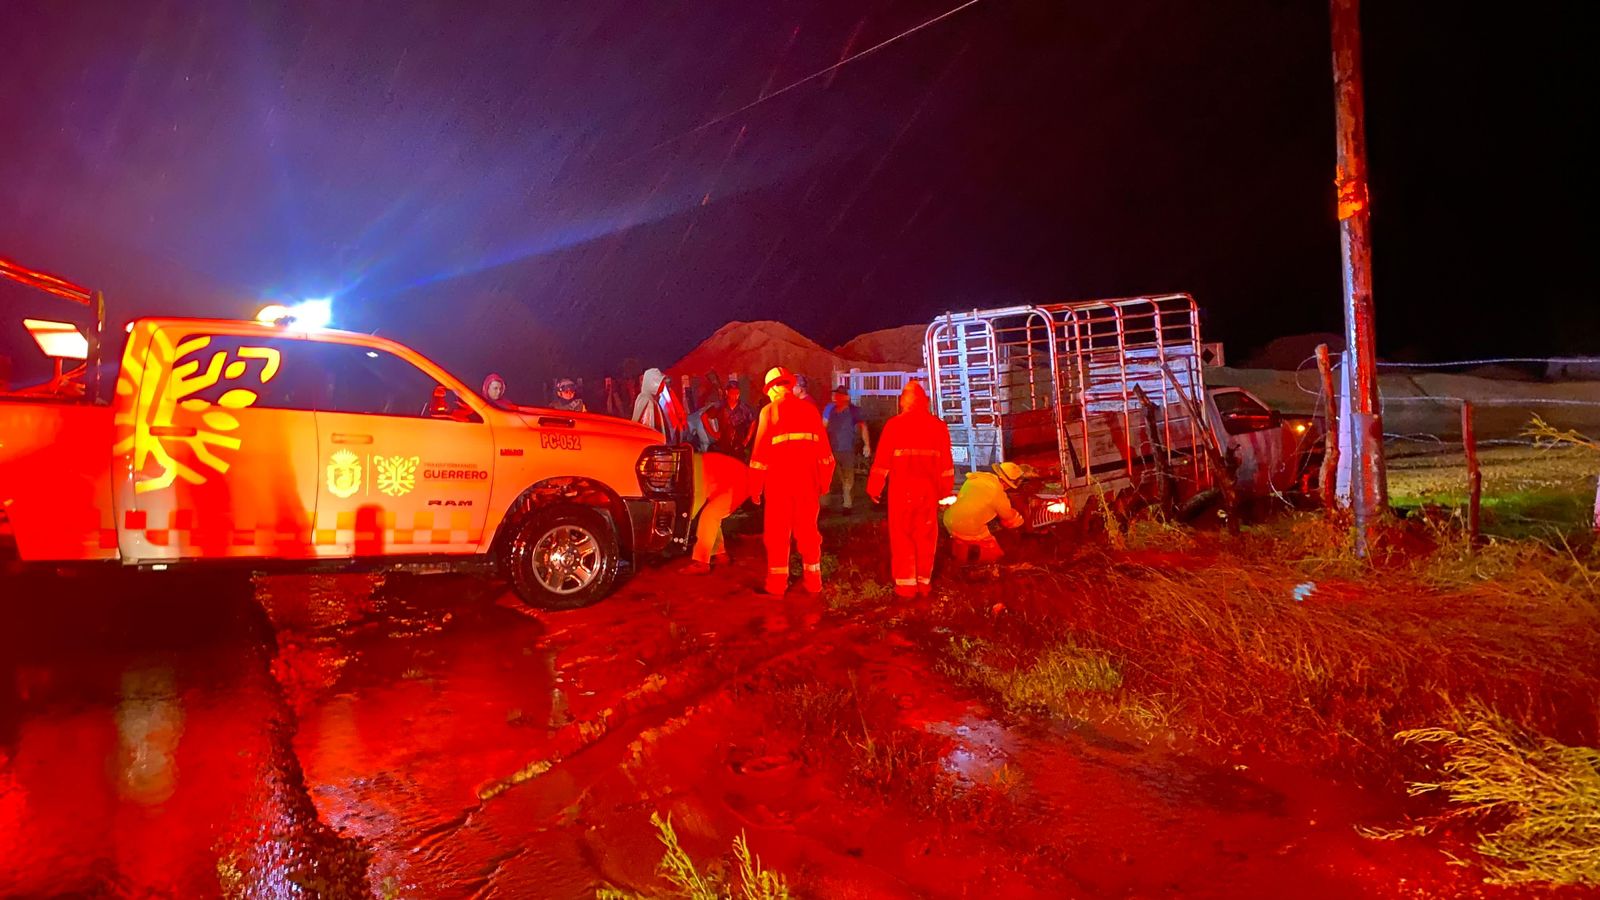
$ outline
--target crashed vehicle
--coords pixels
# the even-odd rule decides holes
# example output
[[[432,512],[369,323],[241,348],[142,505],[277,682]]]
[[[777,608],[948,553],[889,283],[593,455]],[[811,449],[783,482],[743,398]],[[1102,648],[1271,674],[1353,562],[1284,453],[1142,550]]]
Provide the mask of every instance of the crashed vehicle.
[[[1311,418],[1283,416],[1242,387],[1206,388],[1198,309],[1191,295],[1175,294],[953,312],[936,319],[926,330],[924,356],[935,411],[949,426],[957,471],[977,471],[1002,461],[1016,462],[1037,474],[1016,502],[1029,527],[1042,528],[1072,519],[1084,521],[1103,504],[1121,510],[1156,502],[1186,516],[1236,497],[1235,508],[1272,495],[1306,495],[1314,491],[1322,454],[1322,430]]]
[[[12,369],[34,365],[37,383],[0,391],[0,555],[16,565],[101,562],[146,570],[231,562],[254,568],[305,567],[491,571],[505,577],[526,602],[544,608],[568,608],[594,601],[610,591],[621,566],[688,542],[693,468],[686,448],[663,445],[661,435],[625,419],[491,403],[415,350],[381,337],[310,327],[279,306],[267,322],[170,318],[137,319],[128,326],[119,366],[100,364],[104,307],[98,293],[4,262],[0,290],[28,307],[20,321],[37,348]],[[44,303],[65,301],[72,310],[40,311]]]

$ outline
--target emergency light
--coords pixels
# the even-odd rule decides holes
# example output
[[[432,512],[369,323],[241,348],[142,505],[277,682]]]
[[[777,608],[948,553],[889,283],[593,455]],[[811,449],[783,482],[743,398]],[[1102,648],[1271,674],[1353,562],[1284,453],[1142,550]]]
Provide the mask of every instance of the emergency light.
[[[305,300],[292,306],[287,306],[280,304],[270,304],[262,307],[255,317],[258,322],[299,330],[316,330],[325,328],[331,323],[331,298]]]

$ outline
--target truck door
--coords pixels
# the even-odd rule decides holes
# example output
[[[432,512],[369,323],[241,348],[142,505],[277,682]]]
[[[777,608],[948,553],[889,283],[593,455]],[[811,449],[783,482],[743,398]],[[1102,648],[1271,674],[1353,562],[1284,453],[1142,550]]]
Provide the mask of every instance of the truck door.
[[[1248,392],[1239,388],[1219,388],[1210,392],[1225,439],[1224,450],[1231,453],[1238,462],[1236,477],[1239,490],[1244,493],[1260,496],[1292,486],[1293,477],[1288,468],[1280,416]]]
[[[190,331],[144,324],[130,335],[130,367],[117,387],[116,442],[120,503],[119,541],[124,558],[145,561],[231,557],[305,557],[311,555],[311,524],[316,502],[315,463],[317,449],[314,362],[305,359],[306,342],[293,337]]]
[[[491,427],[432,375],[397,354],[363,345],[318,341],[315,348],[330,383],[331,400],[317,414],[319,440],[315,542],[317,555],[332,557],[477,553],[483,541],[491,490],[495,447]]]

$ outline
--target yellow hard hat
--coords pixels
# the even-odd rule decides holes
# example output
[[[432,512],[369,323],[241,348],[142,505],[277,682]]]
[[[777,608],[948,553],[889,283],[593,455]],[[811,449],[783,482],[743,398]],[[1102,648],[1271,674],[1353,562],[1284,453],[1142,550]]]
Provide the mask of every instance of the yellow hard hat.
[[[1000,480],[1005,487],[1015,489],[1025,475],[1023,467],[1013,462],[1006,461],[992,465],[991,470]]]
[[[794,376],[785,368],[781,366],[775,366],[767,371],[764,382],[764,391],[769,390],[777,384],[787,384],[792,386],[795,382]]]

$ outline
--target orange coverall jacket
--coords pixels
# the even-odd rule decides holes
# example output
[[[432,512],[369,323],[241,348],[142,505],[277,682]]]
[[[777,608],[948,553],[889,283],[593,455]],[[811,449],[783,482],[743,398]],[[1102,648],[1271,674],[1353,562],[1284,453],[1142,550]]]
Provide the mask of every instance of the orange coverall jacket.
[[[750,465],[750,496],[763,497],[769,483],[786,494],[808,493],[819,498],[830,489],[835,463],[821,414],[815,405],[805,400],[790,395],[761,409]]]

